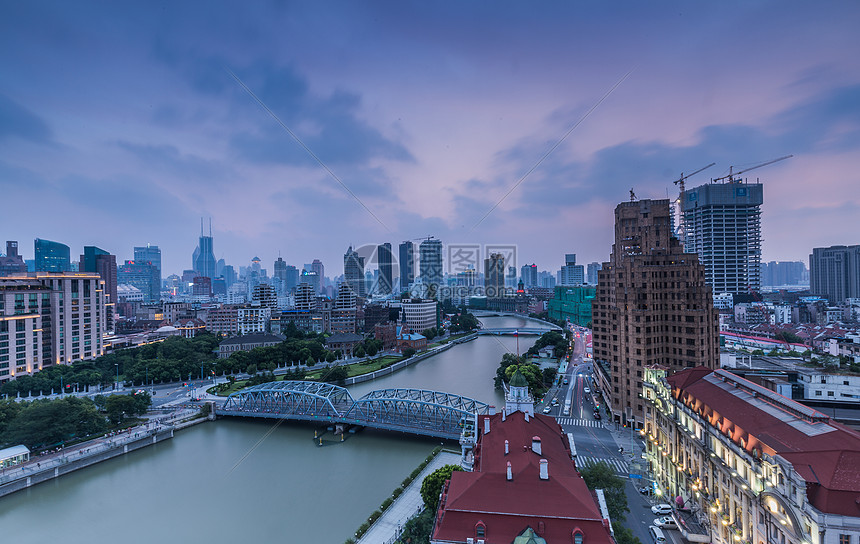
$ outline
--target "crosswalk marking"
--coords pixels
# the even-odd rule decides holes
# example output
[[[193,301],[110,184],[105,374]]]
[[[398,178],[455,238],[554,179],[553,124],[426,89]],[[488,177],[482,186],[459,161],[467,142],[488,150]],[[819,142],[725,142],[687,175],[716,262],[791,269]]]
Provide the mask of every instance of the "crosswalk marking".
[[[577,464],[580,466],[587,466],[603,462],[609,464],[619,474],[625,475],[629,474],[629,466],[627,462],[619,459],[603,458],[584,456],[577,456]]]
[[[600,421],[589,420],[583,419],[579,419],[560,417],[562,418],[556,418],[559,424],[564,425],[576,426],[585,427],[603,427]]]

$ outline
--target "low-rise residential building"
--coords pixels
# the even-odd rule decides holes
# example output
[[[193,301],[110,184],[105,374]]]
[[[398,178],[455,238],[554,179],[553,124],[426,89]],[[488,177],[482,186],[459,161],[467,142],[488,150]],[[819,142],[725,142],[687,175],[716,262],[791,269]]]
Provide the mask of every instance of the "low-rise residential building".
[[[206,328],[210,333],[222,335],[228,337],[238,335],[238,306],[232,305],[225,305],[219,308],[210,308],[207,313]]]
[[[363,338],[361,335],[353,333],[336,333],[325,339],[326,348],[332,351],[340,350],[346,357],[351,357],[355,348],[362,342]]]
[[[658,488],[675,504],[691,511],[708,525],[707,541],[717,544],[757,543],[790,544],[855,544],[860,536],[860,468],[860,434],[834,421],[828,416],[724,370],[712,370],[700,367],[683,370],[667,377],[664,369],[652,367],[647,369],[645,378],[646,418],[642,434],[646,439],[649,465]]]

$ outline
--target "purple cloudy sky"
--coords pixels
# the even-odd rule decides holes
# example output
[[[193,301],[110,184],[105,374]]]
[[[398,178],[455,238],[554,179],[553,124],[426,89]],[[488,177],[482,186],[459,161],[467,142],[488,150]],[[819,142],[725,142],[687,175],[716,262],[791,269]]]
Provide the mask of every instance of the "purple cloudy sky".
[[[201,216],[212,217],[216,255],[239,267],[258,254],[268,269],[279,254],[292,265],[322,258],[328,275],[340,274],[345,247],[433,235],[447,243],[518,244],[520,261],[556,271],[565,252],[577,252],[580,263],[609,258],[613,209],[633,187],[640,198],[663,198],[677,191],[670,181],[714,161],[718,165],[689,180],[692,186],[738,168],[793,153],[796,157],[750,173],[766,184],[763,212],[764,260],[805,260],[812,247],[860,242],[860,2],[790,2],[779,0],[758,2],[137,2],[2,2],[0,10],[0,239],[19,239],[25,258],[33,258],[33,237],[62,241],[78,256],[83,245],[97,245],[129,260],[132,246],[153,243],[162,247],[165,275],[190,267]],[[373,213],[369,213],[298,145],[229,75],[233,71]],[[474,226],[611,87],[632,69],[630,76],[478,226]]]

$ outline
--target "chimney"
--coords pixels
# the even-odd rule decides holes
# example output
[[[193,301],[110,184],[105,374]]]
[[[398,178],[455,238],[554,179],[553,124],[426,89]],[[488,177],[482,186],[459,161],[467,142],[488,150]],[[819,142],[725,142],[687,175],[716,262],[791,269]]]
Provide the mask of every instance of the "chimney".
[[[541,445],[541,441],[540,437],[536,436],[532,436],[532,443],[531,448],[533,452],[539,455],[543,454],[542,453]]]
[[[525,422],[529,422],[529,415],[527,411],[524,411],[524,418]]]
[[[506,409],[502,411],[502,421],[504,422],[506,419]]]
[[[492,416],[496,414],[496,408],[494,405],[490,405],[488,408],[488,413],[491,417]]]
[[[484,434],[488,434],[490,431],[490,419],[489,417],[485,417],[484,422],[485,423],[484,428]]]
[[[509,451],[509,441],[507,440],[505,440],[504,445],[504,449],[505,455],[508,455]]]
[[[545,459],[541,459],[540,462],[540,479],[544,480],[548,480],[549,479],[548,472],[548,461]]]
[[[512,473],[512,466],[510,462],[507,462],[506,475],[506,479],[511,482],[513,478]]]

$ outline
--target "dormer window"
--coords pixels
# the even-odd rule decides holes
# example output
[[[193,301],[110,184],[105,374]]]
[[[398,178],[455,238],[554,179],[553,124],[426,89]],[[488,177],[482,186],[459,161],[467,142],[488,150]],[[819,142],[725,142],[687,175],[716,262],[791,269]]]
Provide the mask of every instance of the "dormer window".
[[[576,528],[573,532],[573,544],[583,544],[584,539],[584,535],[582,531],[578,528]]]
[[[484,523],[479,521],[476,525],[475,530],[476,538],[484,538],[486,535],[486,527]]]

